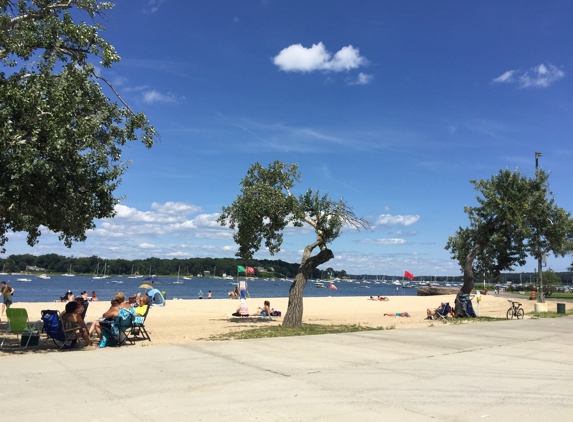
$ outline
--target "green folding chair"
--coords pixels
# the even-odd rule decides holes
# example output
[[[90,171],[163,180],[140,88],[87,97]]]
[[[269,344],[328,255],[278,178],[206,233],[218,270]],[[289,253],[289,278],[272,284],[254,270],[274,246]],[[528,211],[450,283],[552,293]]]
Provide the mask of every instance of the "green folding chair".
[[[22,308],[8,308],[6,311],[6,315],[8,320],[5,335],[0,346],[1,349],[8,334],[16,334],[19,341],[21,334],[29,333],[26,345],[22,347],[27,348],[35,331],[39,336],[39,330],[35,323],[30,324],[26,309]]]

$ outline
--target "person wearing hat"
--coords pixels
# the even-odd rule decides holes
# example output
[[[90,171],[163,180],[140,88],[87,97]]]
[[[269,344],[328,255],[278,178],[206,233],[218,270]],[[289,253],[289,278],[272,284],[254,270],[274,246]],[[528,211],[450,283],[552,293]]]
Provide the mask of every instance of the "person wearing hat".
[[[245,299],[240,299],[240,304],[235,313],[232,314],[232,316],[239,317],[248,317],[249,313],[248,306]]]

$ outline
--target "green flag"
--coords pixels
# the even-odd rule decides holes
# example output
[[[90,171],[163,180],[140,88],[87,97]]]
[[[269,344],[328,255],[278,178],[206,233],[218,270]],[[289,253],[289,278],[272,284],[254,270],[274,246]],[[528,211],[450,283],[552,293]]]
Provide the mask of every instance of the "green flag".
[[[244,272],[242,273],[246,273],[246,271],[245,267],[241,266],[238,266],[237,271],[239,273]]]

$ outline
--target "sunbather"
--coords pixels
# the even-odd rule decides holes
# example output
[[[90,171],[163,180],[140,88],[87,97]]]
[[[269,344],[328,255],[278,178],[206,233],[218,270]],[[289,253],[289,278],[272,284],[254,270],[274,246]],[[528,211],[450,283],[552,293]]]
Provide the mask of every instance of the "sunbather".
[[[232,314],[232,316],[243,317],[248,317],[249,313],[248,306],[245,299],[240,299],[240,304],[235,313]]]
[[[250,315],[253,316],[271,316],[270,301],[266,300],[265,302],[264,300],[264,304],[263,308],[259,307],[257,311],[257,313]]]
[[[65,308],[65,312],[61,316],[61,320],[71,321],[78,324],[81,329],[77,331],[82,337],[86,343],[87,346],[94,346],[90,339],[89,330],[84,321],[78,313],[78,308],[79,306],[78,302],[73,301],[67,303]]]
[[[135,321],[135,322],[139,324],[143,323],[143,317],[147,311],[149,304],[149,296],[145,295],[140,297],[138,306],[135,309],[136,316]]]
[[[437,312],[441,313],[443,314],[446,308],[446,304],[442,302],[440,306],[440,307],[432,309],[433,308],[428,308],[427,311],[427,318],[425,319],[431,320],[433,319],[433,315]]]
[[[101,338],[101,328],[100,321],[106,319],[110,320],[116,318],[119,313],[119,304],[115,298],[111,300],[111,305],[109,309],[99,319],[94,321],[91,326],[89,331],[90,337],[95,330],[98,337]]]
[[[411,315],[407,312],[398,312],[394,314],[386,313],[384,313],[384,316],[395,317],[411,317]]]

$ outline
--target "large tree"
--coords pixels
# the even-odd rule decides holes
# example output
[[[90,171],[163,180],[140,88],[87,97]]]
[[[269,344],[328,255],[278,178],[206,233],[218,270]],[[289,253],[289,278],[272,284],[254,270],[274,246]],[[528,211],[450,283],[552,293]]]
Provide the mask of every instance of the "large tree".
[[[296,182],[301,182],[297,164],[288,165],[277,160],[266,168],[255,162],[249,169],[247,175],[241,182],[241,193],[231,205],[224,208],[218,220],[220,224],[235,229],[234,239],[240,248],[236,255],[248,260],[262,247],[262,241],[271,255],[280,251],[283,239],[283,230],[289,225],[300,228],[306,225],[315,231],[315,241],[304,248],[300,266],[289,291],[288,307],[283,322],[283,326],[298,326],[302,324],[303,308],[303,290],[313,270],[334,257],[333,252],[328,248],[328,244],[340,236],[343,227],[352,227],[358,229],[369,228],[369,224],[366,220],[356,217],[351,209],[343,200],[335,201],[329,198],[328,194],[322,195],[310,189],[297,197],[291,191]],[[313,256],[313,250],[319,251]]]
[[[150,148],[156,133],[143,114],[133,112],[104,78],[97,73],[95,65],[108,68],[121,59],[113,47],[99,35],[105,28],[95,20],[101,20],[104,11],[113,7],[112,3],[89,0],[52,0],[14,1],[0,0],[0,56],[3,66],[0,76],[0,221],[0,247],[3,252],[9,231],[27,231],[27,243],[32,246],[37,243],[41,225],[56,233],[66,246],[71,246],[72,242],[85,240],[85,232],[94,227],[93,219],[114,216],[114,206],[118,201],[114,192],[127,165],[121,158],[122,147],[129,141],[139,139]],[[112,101],[105,95],[102,86],[107,86],[117,99]],[[83,14],[89,21],[73,21]]]
[[[468,294],[474,288],[474,273],[498,276],[502,270],[511,270],[515,265],[524,266],[529,255],[539,259],[549,252],[561,257],[571,250],[573,237],[573,223],[568,212],[556,205],[548,184],[548,174],[539,169],[535,177],[529,178],[517,172],[505,169],[487,180],[470,181],[479,193],[477,197],[478,206],[463,208],[469,218],[469,226],[465,228],[460,227],[454,236],[449,238],[446,247],[451,253],[452,258],[458,261],[464,273],[464,282],[460,292]]]

